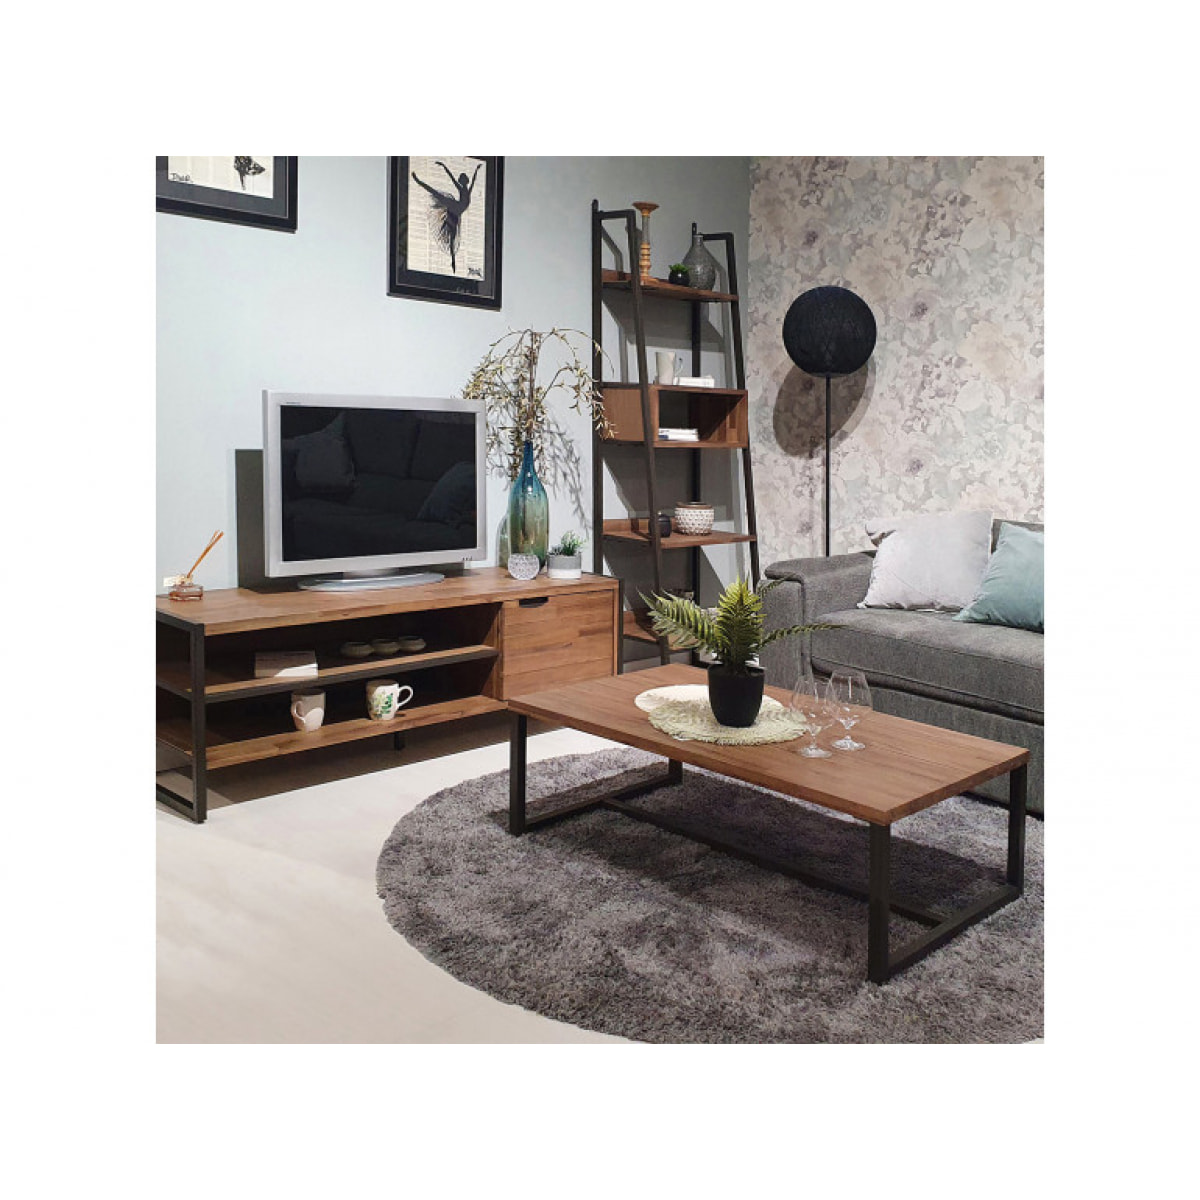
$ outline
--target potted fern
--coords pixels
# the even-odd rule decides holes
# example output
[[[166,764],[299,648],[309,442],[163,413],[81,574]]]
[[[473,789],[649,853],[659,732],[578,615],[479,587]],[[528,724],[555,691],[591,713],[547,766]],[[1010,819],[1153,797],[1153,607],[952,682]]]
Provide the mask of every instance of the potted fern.
[[[764,670],[752,662],[762,648],[786,637],[838,627],[827,623],[815,623],[765,631],[762,597],[783,580],[773,580],[753,588],[740,575],[726,587],[714,610],[705,610],[691,600],[669,595],[646,597],[655,633],[669,637],[680,649],[703,648],[719,660],[708,667],[709,702],[716,720],[724,726],[745,727],[753,725],[761,706],[765,680]]]
[[[585,543],[583,538],[572,529],[563,534],[558,543],[549,549],[547,557],[547,572],[549,578],[564,579],[581,579],[581,548]]]

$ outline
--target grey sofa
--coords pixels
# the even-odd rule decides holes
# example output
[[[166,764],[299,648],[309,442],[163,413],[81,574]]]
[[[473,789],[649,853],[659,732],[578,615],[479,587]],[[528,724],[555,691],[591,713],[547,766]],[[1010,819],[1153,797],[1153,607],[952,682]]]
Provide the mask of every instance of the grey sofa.
[[[775,643],[765,649],[760,660],[771,685],[791,687],[803,661],[821,676],[846,666],[864,671],[870,685],[876,710],[1030,749],[1028,805],[1031,812],[1044,813],[1043,754],[1043,634],[1007,627],[954,621],[951,614],[857,608],[869,585],[873,553],[863,553],[777,562],[766,569],[765,576],[786,581],[766,593],[765,602],[767,628],[826,620],[843,627]],[[978,789],[988,797],[1007,802],[1007,776]]]

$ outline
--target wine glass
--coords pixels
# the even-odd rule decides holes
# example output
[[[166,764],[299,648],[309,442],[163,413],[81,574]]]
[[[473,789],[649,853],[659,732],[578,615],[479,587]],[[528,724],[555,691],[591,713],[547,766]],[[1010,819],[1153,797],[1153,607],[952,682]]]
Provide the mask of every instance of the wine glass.
[[[853,739],[849,732],[861,719],[864,711],[872,708],[871,693],[864,674],[860,670],[844,669],[833,672],[828,683],[829,698],[834,707],[835,720],[844,727],[845,735],[832,743],[835,748],[847,751],[854,751],[864,748],[864,744]]]
[[[817,743],[817,734],[832,724],[834,717],[828,699],[825,682],[814,679],[810,671],[804,670],[800,675],[793,690],[789,706],[790,710],[804,721],[810,738],[809,743],[801,748],[800,755],[816,758],[832,757],[830,752],[819,747]]]

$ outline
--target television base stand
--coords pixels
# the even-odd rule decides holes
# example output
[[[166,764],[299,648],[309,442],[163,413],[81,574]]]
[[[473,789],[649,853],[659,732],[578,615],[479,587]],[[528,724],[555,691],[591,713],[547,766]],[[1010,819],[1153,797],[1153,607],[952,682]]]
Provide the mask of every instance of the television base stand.
[[[208,589],[199,601],[177,602],[164,595],[156,598],[156,733],[163,747],[184,758],[177,768],[191,775],[180,784],[158,777],[155,792],[160,802],[199,823],[207,819],[209,774],[215,770],[365,739],[389,737],[397,750],[408,731],[506,711],[508,697],[587,679],[601,680],[620,673],[620,581],[590,574],[573,581],[513,579],[497,567],[448,576],[436,585],[384,591],[333,594],[294,590],[265,593],[242,589]],[[369,680],[390,677],[415,689],[408,703],[390,720],[373,720],[367,711],[365,687]],[[261,651],[315,651],[317,674],[304,677],[257,677],[256,657]],[[292,691],[315,689],[326,692],[325,720],[317,730],[295,730],[290,710]],[[345,656],[345,643],[418,637],[428,643],[419,651],[378,652],[365,659]]]
[[[415,572],[409,573],[356,576],[350,575],[339,578],[307,578],[299,580],[298,587],[304,590],[346,592],[382,589],[438,583],[444,580],[444,574],[433,572]]]

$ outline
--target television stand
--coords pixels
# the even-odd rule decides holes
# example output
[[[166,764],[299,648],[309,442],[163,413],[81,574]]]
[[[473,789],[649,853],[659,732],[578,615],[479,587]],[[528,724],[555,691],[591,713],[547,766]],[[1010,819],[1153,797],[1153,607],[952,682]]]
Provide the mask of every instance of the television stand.
[[[157,740],[182,754],[192,787],[182,790],[157,780],[158,800],[199,823],[207,815],[207,774],[217,769],[362,739],[403,734],[411,729],[505,711],[510,696],[620,673],[620,581],[588,574],[577,580],[515,580],[498,568],[483,568],[430,585],[336,593],[294,590],[265,593],[242,589],[207,590],[200,601],[182,602],[156,597]],[[375,721],[367,715],[365,683],[381,676],[395,678],[414,689],[414,696],[391,721]],[[290,678],[255,678],[256,652],[308,650],[317,656],[317,674]],[[291,691],[314,689],[327,692],[325,723],[314,731],[296,731],[290,713]],[[421,651],[352,658],[341,653],[346,642],[419,637],[427,644]]]
[[[314,591],[353,592],[440,583],[446,578],[443,574],[435,572],[404,573],[373,575],[351,575],[327,578],[314,577],[301,579],[297,584],[300,589]]]

